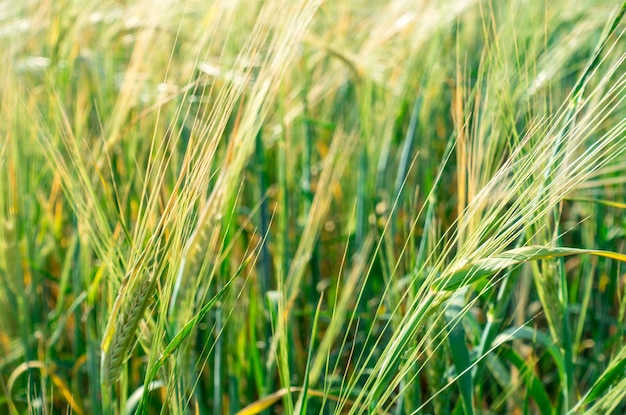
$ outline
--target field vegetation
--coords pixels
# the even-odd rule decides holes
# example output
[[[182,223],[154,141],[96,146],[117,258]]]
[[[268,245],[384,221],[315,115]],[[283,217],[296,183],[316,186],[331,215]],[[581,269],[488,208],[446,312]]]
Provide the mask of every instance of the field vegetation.
[[[626,271],[626,4],[608,0],[213,0],[0,0],[0,413],[13,414],[493,414],[626,414]]]

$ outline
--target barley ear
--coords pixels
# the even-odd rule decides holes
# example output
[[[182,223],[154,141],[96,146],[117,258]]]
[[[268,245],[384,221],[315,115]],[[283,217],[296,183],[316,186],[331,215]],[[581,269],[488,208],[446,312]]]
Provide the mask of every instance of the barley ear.
[[[101,383],[108,386],[119,378],[124,363],[130,353],[135,336],[136,329],[149,304],[154,284],[154,278],[150,276],[139,281],[137,279],[129,280],[120,289],[106,327],[101,346],[102,355],[101,362]]]

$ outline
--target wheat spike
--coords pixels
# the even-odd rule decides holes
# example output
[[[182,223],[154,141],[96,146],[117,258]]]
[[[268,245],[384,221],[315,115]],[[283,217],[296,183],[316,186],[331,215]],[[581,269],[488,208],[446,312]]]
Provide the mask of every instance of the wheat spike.
[[[136,329],[150,301],[155,279],[151,275],[139,281],[130,280],[121,288],[108,321],[102,345],[101,376],[103,384],[111,384],[119,378],[123,364],[131,349]]]

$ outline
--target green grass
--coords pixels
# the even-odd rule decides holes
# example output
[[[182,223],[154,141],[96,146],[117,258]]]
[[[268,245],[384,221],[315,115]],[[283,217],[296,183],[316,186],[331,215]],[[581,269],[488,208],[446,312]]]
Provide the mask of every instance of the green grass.
[[[505,1],[199,1],[42,0],[0,2],[0,319],[0,414],[153,414],[618,414],[626,412],[626,64],[626,5],[603,0]]]

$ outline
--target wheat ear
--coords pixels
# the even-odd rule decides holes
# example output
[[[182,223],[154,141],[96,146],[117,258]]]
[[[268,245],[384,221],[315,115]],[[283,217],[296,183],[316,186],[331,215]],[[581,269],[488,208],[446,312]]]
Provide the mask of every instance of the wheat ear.
[[[135,331],[149,304],[154,287],[155,279],[152,274],[138,282],[136,278],[128,279],[118,294],[111,314],[109,318],[102,343],[101,376],[102,384],[111,384],[119,378],[121,370],[133,343]]]

